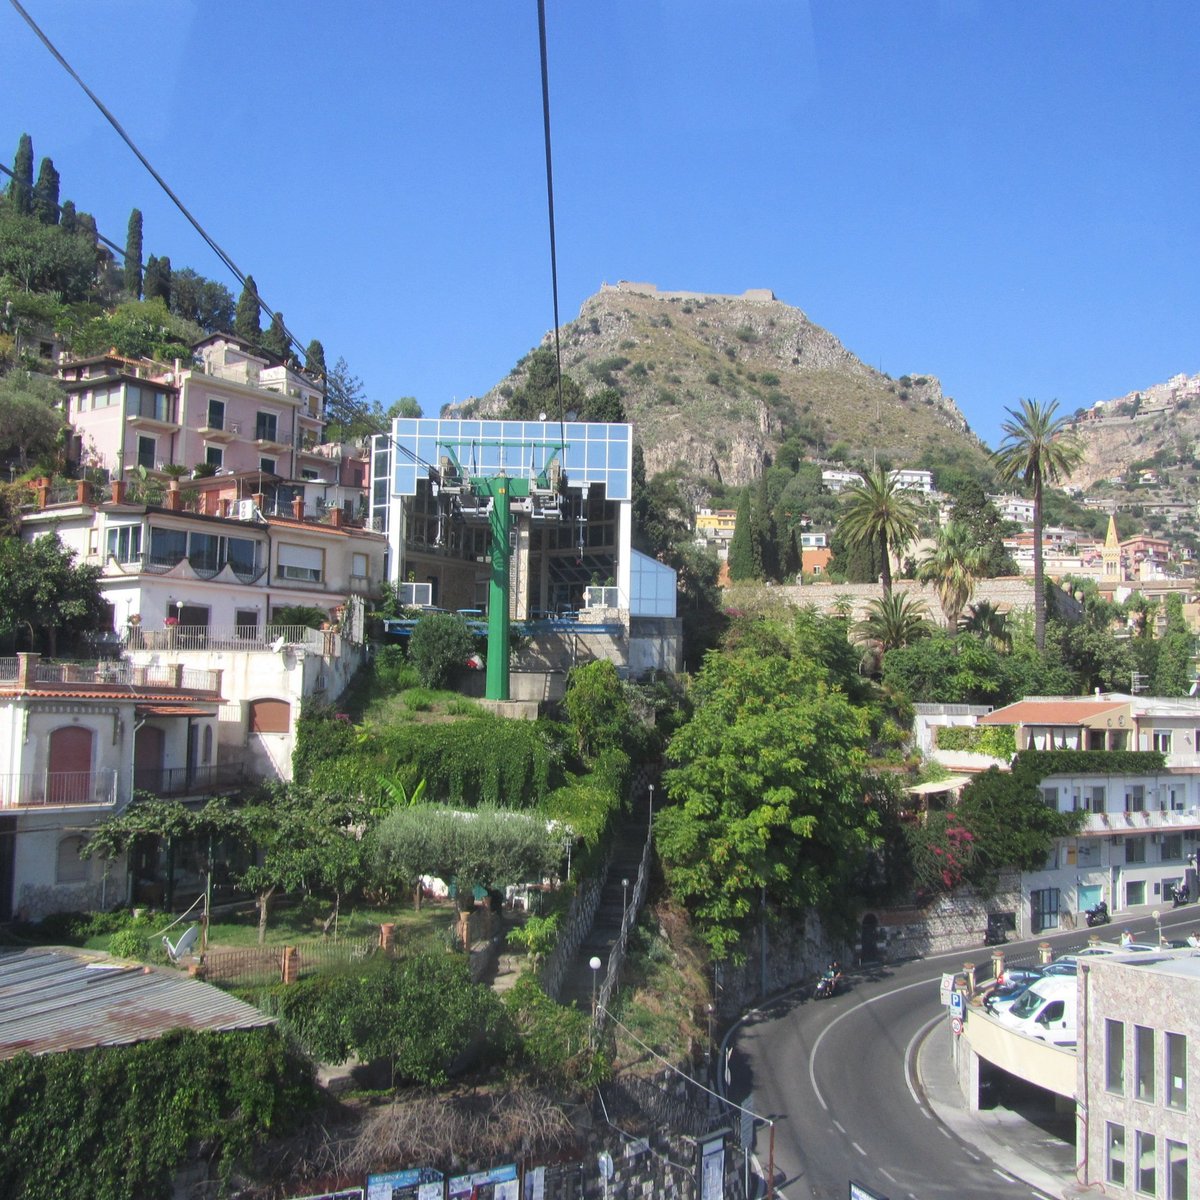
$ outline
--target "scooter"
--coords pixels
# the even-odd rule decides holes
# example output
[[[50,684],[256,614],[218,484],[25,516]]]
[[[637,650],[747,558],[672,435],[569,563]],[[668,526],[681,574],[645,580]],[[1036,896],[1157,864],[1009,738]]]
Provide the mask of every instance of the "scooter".
[[[1107,924],[1111,921],[1110,914],[1106,902],[1101,901],[1085,912],[1087,926],[1092,927]]]
[[[1186,885],[1178,885],[1172,888],[1172,904],[1173,908],[1188,904],[1190,901],[1190,892]]]
[[[832,997],[838,990],[842,981],[842,976],[840,972],[836,972],[831,969],[825,971],[814,988],[813,996],[814,1000]]]

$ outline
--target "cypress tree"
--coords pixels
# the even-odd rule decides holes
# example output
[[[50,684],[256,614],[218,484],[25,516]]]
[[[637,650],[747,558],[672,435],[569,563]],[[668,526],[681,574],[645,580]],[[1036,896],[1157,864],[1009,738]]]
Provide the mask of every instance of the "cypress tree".
[[[32,212],[43,224],[54,225],[59,224],[59,201],[60,179],[58,173],[49,157],[45,157],[41,160],[37,181],[33,191]]]
[[[59,223],[62,230],[69,235],[76,232],[78,228],[77,214],[74,202],[67,199],[62,205]]]
[[[747,487],[743,492],[737,506],[734,533],[729,545],[728,560],[730,579],[736,581],[755,578],[755,571],[753,515],[750,491]]]
[[[309,375],[317,379],[323,378],[326,374],[326,365],[323,345],[319,340],[313,339],[305,350],[305,369]]]
[[[142,213],[135,207],[131,212],[128,223],[123,276],[123,285],[126,291],[136,299],[141,299],[143,292],[142,227]]]
[[[777,544],[775,523],[771,512],[766,478],[765,474],[758,479],[754,492],[752,508],[752,547],[756,577],[765,580],[777,580],[779,564],[779,549]]]
[[[285,363],[290,356],[290,343],[286,332],[282,313],[277,311],[273,315],[270,326],[262,339],[262,346],[269,356]]]
[[[169,256],[157,257],[151,254],[147,261],[144,280],[144,296],[145,300],[160,299],[170,308],[171,288],[171,266]]]
[[[247,274],[244,286],[237,304],[234,321],[234,333],[241,339],[256,347],[261,343],[262,333],[259,315],[259,305],[257,289],[253,276]]]
[[[17,212],[28,216],[32,212],[33,194],[33,149],[30,134],[23,133],[20,137],[13,165],[13,175],[8,188],[8,194]]]

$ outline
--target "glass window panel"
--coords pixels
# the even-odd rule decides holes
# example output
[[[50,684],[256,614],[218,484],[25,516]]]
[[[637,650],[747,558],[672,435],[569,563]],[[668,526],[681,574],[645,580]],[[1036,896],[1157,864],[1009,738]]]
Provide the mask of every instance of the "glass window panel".
[[[1106,1178],[1109,1183],[1123,1187],[1125,1183],[1126,1134],[1125,1127],[1112,1123],[1106,1123]]]
[[[1168,1140],[1166,1144],[1167,1200],[1189,1200],[1188,1183],[1188,1145]]]
[[[186,554],[186,533],[181,530],[152,528],[150,538],[150,556],[152,561],[162,564],[172,564],[180,562]]]
[[[1107,1090],[1116,1094],[1124,1094],[1125,1027],[1122,1021],[1107,1019],[1105,1023],[1105,1086]]]
[[[218,551],[219,547],[219,539],[215,535],[193,532],[189,537],[189,561],[193,567],[199,570],[217,570],[219,563]]]
[[[1155,1095],[1155,1037],[1153,1028],[1135,1025],[1135,1039],[1134,1043],[1136,1088],[1135,1095],[1138,1100],[1153,1103]]]
[[[247,574],[252,574],[256,570],[257,560],[257,549],[258,543],[250,539],[238,538],[228,538],[227,543],[227,560],[236,572]]]
[[[1187,1035],[1167,1032],[1165,1036],[1165,1049],[1166,1093],[1165,1102],[1168,1107],[1183,1110],[1187,1109]]]
[[[1136,1171],[1136,1189],[1141,1194],[1154,1195],[1156,1191],[1156,1172],[1155,1168],[1156,1140],[1154,1135],[1143,1131],[1137,1131],[1136,1138],[1137,1166]]]

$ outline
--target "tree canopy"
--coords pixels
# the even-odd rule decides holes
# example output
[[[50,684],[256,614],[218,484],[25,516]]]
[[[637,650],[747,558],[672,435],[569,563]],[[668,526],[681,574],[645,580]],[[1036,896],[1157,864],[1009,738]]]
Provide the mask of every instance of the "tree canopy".
[[[845,504],[838,526],[840,534],[850,545],[879,547],[882,586],[886,592],[892,587],[891,554],[900,552],[917,534],[919,505],[912,492],[899,486],[893,474],[880,465],[864,473],[863,483],[846,489]]]
[[[29,543],[11,538],[0,538],[0,633],[53,655],[57,653],[60,640],[67,641],[83,632],[98,629],[105,609],[98,585],[102,570],[99,566],[76,563],[76,553],[65,548],[54,534],[46,534]]]

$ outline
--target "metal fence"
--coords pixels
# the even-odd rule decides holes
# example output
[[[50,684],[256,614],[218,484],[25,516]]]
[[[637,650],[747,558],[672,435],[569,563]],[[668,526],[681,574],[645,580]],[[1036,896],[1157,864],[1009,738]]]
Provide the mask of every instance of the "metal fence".
[[[292,947],[262,946],[211,949],[205,954],[203,966],[204,978],[209,981],[242,986],[262,986],[285,980],[285,954],[293,952],[288,974],[292,979],[343,968],[353,963],[363,961],[379,950],[379,938],[369,936],[364,938],[326,939],[298,942]]]
[[[250,625],[227,628],[210,628],[206,626],[175,625],[149,631],[139,626],[129,626],[124,640],[129,650],[218,650],[269,651],[285,645],[311,646],[318,649],[324,646],[325,633],[305,626],[287,625],[269,625],[264,628]]]
[[[68,685],[77,684],[143,688],[176,688],[193,691],[213,692],[217,690],[220,673],[213,671],[181,667],[176,665],[139,666],[128,662],[110,660],[91,662],[37,663],[33,677],[34,683]],[[6,664],[16,660],[0,660],[0,669]],[[14,670],[11,679],[18,678]]]
[[[25,773],[0,774],[0,810],[30,807],[67,807],[85,805],[113,805],[116,801],[117,773],[115,769],[101,769],[93,771],[48,771]]]

